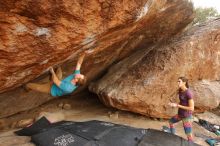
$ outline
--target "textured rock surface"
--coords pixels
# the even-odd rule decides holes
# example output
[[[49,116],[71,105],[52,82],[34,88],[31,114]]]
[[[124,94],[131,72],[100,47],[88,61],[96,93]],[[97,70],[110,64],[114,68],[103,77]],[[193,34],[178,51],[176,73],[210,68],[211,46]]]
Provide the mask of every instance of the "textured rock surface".
[[[85,69],[86,73],[92,68],[99,73],[102,70],[121,57],[128,55],[131,50],[142,40],[147,39],[149,43],[166,38],[180,31],[192,20],[192,6],[185,0],[170,1],[152,0],[141,0],[137,1],[123,0],[116,0],[112,1],[106,0],[99,1],[95,0],[85,1],[59,0],[55,2],[47,0],[39,0],[38,2],[26,0],[19,1],[17,0],[7,0],[9,1],[0,3],[0,52],[0,93],[16,87],[37,77],[47,71],[48,67],[63,63],[68,60],[74,61],[77,55],[84,50],[91,49],[90,65],[90,69]],[[139,36],[142,34],[147,36]]]
[[[197,96],[196,101],[197,109],[201,111],[204,111],[205,108],[207,110],[215,108],[219,105],[220,101],[220,83],[219,79],[215,80],[210,80],[204,79],[206,80],[202,80],[195,83],[194,84],[192,88],[193,88],[196,98]],[[208,69],[203,73],[209,72],[209,70],[210,69]],[[220,75],[216,74],[217,78],[219,78],[219,76]],[[216,71],[212,72],[214,73],[215,74]],[[214,71],[213,70],[210,70],[210,71]],[[218,52],[215,53],[218,54]],[[213,65],[212,67],[214,67]]]
[[[26,93],[21,89],[12,90],[21,85],[38,77],[46,72],[50,66],[56,66],[62,64],[66,75],[72,71],[78,55],[85,50],[90,50],[90,54],[86,58],[82,68],[82,73],[86,73],[89,81],[96,79],[112,64],[127,56],[139,48],[143,48],[170,37],[180,32],[193,18],[193,11],[191,3],[186,0],[167,1],[159,0],[140,0],[136,1],[132,0],[92,0],[88,1],[74,0],[59,0],[55,2],[47,0],[30,1],[28,0],[9,0],[0,2],[0,94],[0,110],[0,118],[21,111],[35,107],[51,99],[48,95],[44,95],[33,92]],[[21,103],[25,100],[25,104]]]
[[[167,118],[178,112],[166,105],[171,101],[176,101],[177,82],[178,76],[185,76],[189,78],[194,95],[196,109],[203,111],[207,109],[216,108],[219,104],[219,90],[220,68],[220,18],[203,26],[196,26],[181,36],[176,38],[165,44],[159,44],[151,47],[152,51],[146,50],[142,50],[120,62],[111,68],[107,74],[100,80],[95,83],[90,85],[90,90],[98,94],[103,103],[109,106],[124,110],[132,111],[153,117]]]

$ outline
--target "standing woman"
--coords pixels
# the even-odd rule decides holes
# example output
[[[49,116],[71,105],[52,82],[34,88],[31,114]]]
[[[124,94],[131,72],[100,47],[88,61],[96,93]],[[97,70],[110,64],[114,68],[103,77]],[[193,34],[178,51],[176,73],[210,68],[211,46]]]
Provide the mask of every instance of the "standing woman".
[[[192,142],[193,141],[192,132],[192,121],[193,119],[192,114],[194,110],[194,102],[192,92],[189,90],[188,79],[187,79],[184,77],[179,77],[178,80],[178,85],[179,89],[178,93],[180,102],[178,103],[180,104],[174,103],[169,103],[170,106],[176,108],[178,108],[178,114],[173,117],[169,120],[170,130],[171,133],[175,134],[174,122],[175,123],[176,123],[182,120],[184,129],[185,131],[186,136],[187,134],[188,141]]]

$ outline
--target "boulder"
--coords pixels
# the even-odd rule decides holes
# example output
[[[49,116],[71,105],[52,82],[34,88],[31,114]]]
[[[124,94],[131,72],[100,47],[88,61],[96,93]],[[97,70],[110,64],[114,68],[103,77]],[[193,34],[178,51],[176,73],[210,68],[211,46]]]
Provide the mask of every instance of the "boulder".
[[[89,77],[93,78],[104,69],[120,58],[129,54],[141,40],[146,39],[151,43],[168,37],[177,33],[192,21],[193,15],[192,5],[187,0],[167,1],[154,0],[124,1],[120,1],[116,0],[112,1],[105,0],[99,1],[96,0],[84,1],[60,0],[55,2],[51,1],[39,0],[38,2],[26,0],[18,1],[11,0],[6,2],[2,2],[0,8],[0,46],[1,50],[0,57],[1,60],[0,65],[0,93],[10,90],[38,77],[48,71],[49,66],[54,66],[62,64],[67,61],[74,62],[79,54],[86,50],[90,50],[90,54],[87,58],[87,64],[83,65],[84,71]],[[71,66],[71,72],[75,66]]]
[[[194,95],[196,111],[203,111],[215,108],[219,105],[219,97],[220,63],[220,18],[202,25],[193,27],[183,34],[170,40],[139,51],[131,56],[121,61],[109,69],[108,73],[101,79],[89,85],[90,91],[96,93],[104,104],[118,109],[130,111],[153,117],[162,118],[169,118],[177,113],[177,109],[169,107],[168,102],[178,102],[177,90],[178,86],[177,82],[179,76],[184,76],[189,79],[190,87]]]

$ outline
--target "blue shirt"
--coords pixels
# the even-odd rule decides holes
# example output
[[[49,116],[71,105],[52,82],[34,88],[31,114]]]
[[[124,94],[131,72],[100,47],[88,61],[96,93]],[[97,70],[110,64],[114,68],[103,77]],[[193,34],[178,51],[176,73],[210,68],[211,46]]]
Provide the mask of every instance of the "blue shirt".
[[[74,70],[76,71],[72,74],[68,76],[62,80],[60,85],[59,87],[55,84],[52,85],[51,90],[51,95],[55,97],[60,96],[66,95],[72,93],[78,86],[73,84],[71,81],[74,79],[76,74],[80,74],[80,70]]]

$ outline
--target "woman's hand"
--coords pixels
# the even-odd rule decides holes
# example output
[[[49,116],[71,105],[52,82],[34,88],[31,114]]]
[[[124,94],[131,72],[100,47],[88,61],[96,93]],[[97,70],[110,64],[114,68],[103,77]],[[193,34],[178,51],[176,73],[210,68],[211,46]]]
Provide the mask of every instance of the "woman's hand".
[[[172,107],[178,107],[178,104],[176,103],[169,103],[168,105]]]

